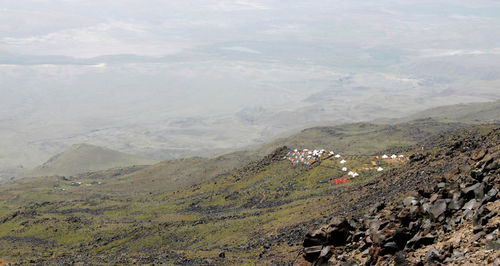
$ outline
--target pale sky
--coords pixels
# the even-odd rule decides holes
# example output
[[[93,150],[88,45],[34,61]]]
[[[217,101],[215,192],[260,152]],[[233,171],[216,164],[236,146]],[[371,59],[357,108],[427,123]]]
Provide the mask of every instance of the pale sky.
[[[500,22],[500,1],[475,1],[342,1],[327,0],[317,1],[284,1],[272,0],[266,1],[190,0],[148,1],[126,0],[122,1],[106,0],[1,0],[0,5],[0,53],[47,55],[62,55],[81,58],[113,54],[132,54],[150,56],[163,56],[217,43],[249,41],[260,42],[272,41],[295,42],[355,43],[361,47],[391,45],[410,50],[436,49],[447,50],[480,50],[497,48]],[[241,51],[260,52],[252,47],[241,47],[235,46]]]

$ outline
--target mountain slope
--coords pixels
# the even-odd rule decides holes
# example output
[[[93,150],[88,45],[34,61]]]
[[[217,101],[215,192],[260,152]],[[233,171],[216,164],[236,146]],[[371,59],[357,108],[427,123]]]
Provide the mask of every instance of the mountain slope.
[[[89,144],[76,144],[65,151],[50,158],[47,162],[25,173],[24,176],[34,177],[35,176],[62,175],[73,175],[87,172],[107,169],[111,168],[138,165],[150,165],[157,162],[154,160],[145,158]]]
[[[393,124],[357,123],[318,127],[309,128],[285,138],[279,139],[262,146],[258,149],[267,153],[280,146],[297,147],[303,147],[331,149],[338,153],[357,155],[363,155],[374,154],[384,149],[399,149],[413,145],[435,134],[441,133],[458,129],[468,125],[460,122],[443,122],[430,118],[426,118]]]
[[[227,174],[236,168],[244,166],[252,161],[258,160],[280,147],[285,146],[299,148],[317,148],[332,149],[336,152],[345,155],[371,155],[388,149],[394,151],[403,150],[434,134],[445,132],[466,126],[466,124],[458,123],[449,123],[439,122],[432,119],[423,119],[395,125],[380,125],[365,123],[344,124],[339,126],[310,128],[293,135],[247,151],[235,152],[212,158],[195,157],[164,161],[144,168],[126,175],[116,177],[95,189],[104,192],[129,193],[133,192],[140,193],[150,192],[155,193],[180,189],[195,184],[201,184],[217,176]]]
[[[500,146],[498,139],[490,138],[499,132],[498,126],[488,125],[451,133],[438,130],[433,139],[425,134],[409,134],[415,130],[404,131],[406,135],[425,139],[410,147],[405,147],[404,159],[381,159],[375,157],[390,148],[375,144],[373,155],[365,155],[354,149],[352,155],[342,155],[348,168],[358,172],[360,176],[338,184],[329,182],[330,178],[347,178],[346,172],[341,171],[340,158],[328,157],[310,166],[292,164],[283,158],[289,149],[280,148],[259,160],[214,176],[201,183],[172,190],[159,184],[168,184],[168,180],[175,177],[176,172],[185,173],[191,170],[170,166],[169,175],[158,172],[155,177],[164,181],[155,180],[146,186],[158,186],[152,193],[142,189],[126,191],[126,186],[140,186],[148,177],[148,168],[116,170],[79,175],[70,178],[52,177],[25,179],[0,187],[0,250],[7,261],[26,263],[32,260],[39,263],[64,264],[68,263],[99,264],[164,263],[192,265],[197,264],[281,264],[293,261],[302,247],[302,238],[312,225],[326,224],[333,217],[364,213],[376,202],[402,196],[431,181],[434,176],[464,166],[468,157],[483,145]],[[358,140],[363,142],[375,135],[358,134]],[[388,134],[387,130],[376,131],[389,139],[398,134]],[[115,186],[122,186],[123,192],[113,193]],[[184,161],[187,168],[196,159]],[[385,171],[377,172],[375,167],[383,167]]]
[[[186,188],[192,185],[203,183],[218,176],[226,174],[236,168],[241,167],[254,160],[260,159],[262,157],[260,153],[249,151],[238,152],[230,153],[212,158],[195,157],[164,161],[144,168],[126,175],[122,175],[111,180],[97,189],[107,192],[128,193],[156,193]]]
[[[409,194],[382,194],[383,186],[373,186],[374,192],[380,195],[377,203],[372,204],[372,208],[349,214],[332,213],[330,217],[335,217],[329,224],[321,227],[313,224],[303,240],[303,255],[296,260],[296,265],[437,265],[444,264],[461,265],[498,264],[500,253],[500,196],[500,127],[477,127],[459,131],[447,136],[438,136],[427,143],[432,149],[411,157],[409,163],[382,176],[380,181],[384,180],[384,186],[412,188]]]

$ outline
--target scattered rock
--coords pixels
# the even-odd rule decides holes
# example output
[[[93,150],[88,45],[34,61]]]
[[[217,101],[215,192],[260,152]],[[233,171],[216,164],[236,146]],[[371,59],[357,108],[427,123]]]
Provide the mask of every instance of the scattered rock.
[[[315,246],[305,247],[303,251],[304,251],[306,260],[311,261],[312,261],[317,258],[320,254],[323,248],[323,246],[319,245],[320,246]]]
[[[474,199],[471,200],[464,205],[462,209],[466,210],[470,210],[478,208],[480,206],[480,202],[479,202]]]
[[[456,211],[461,209],[464,204],[464,201],[462,197],[461,199],[461,195],[459,192],[455,192],[454,191],[453,196],[448,206],[450,209]]]
[[[422,246],[430,245],[430,244],[434,243],[435,238],[437,238],[434,235],[430,234],[424,235],[426,236],[421,236],[420,234],[416,234],[413,238],[408,241],[407,246],[414,249],[419,248]]]
[[[418,204],[418,202],[415,197],[411,196],[407,197],[403,200],[403,202],[404,206],[407,207],[409,206]]]
[[[328,260],[329,265],[342,265],[350,258],[364,258],[364,265],[421,265],[481,263],[481,259],[489,256],[487,251],[483,257],[469,257],[470,252],[476,254],[482,246],[491,250],[497,250],[500,246],[498,238],[499,226],[498,186],[500,162],[500,129],[490,136],[499,142],[495,147],[489,145],[487,149],[481,148],[485,142],[485,138],[477,138],[472,133],[463,140],[457,140],[445,154],[441,153],[434,156],[429,156],[419,152],[411,156],[409,167],[415,168],[413,176],[421,180],[427,177],[434,182],[424,184],[402,200],[395,202],[385,199],[378,202],[356,223],[350,223],[346,220],[335,220],[329,225],[307,235],[304,243],[315,247],[303,252],[311,255],[309,261],[317,261],[321,266]],[[436,169],[436,163],[432,162],[435,158],[442,160],[455,160],[459,162],[444,169]],[[340,247],[333,252],[329,248],[333,246]],[[384,177],[384,182],[396,179]],[[477,162],[475,166],[471,159]],[[493,203],[497,205],[486,207]]]
[[[438,200],[433,204],[429,210],[429,214],[430,214],[432,219],[437,220],[440,216],[444,214],[447,209],[447,204],[445,200],[441,199],[439,200]]]
[[[471,158],[476,161],[478,161],[484,158],[484,157],[487,153],[487,150],[485,149],[481,149],[481,150],[474,152]]]
[[[306,247],[321,245],[325,243],[327,238],[325,230],[319,229],[311,232],[309,232],[307,233],[304,240],[303,246]]]
[[[464,189],[463,192],[465,195],[466,199],[469,199],[474,198],[477,200],[481,200],[484,196],[484,185],[481,183],[477,183]]]
[[[394,242],[389,242],[383,245],[383,251],[382,249],[381,255],[389,254],[393,254],[400,250],[399,249],[398,245]]]
[[[439,262],[442,260],[442,257],[438,251],[433,247],[431,247],[427,252],[425,256],[425,261],[426,263]]]

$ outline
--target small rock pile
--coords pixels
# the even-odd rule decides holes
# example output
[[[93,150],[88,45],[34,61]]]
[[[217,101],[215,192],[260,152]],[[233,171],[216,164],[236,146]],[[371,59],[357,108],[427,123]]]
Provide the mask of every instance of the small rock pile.
[[[308,232],[303,243],[303,253],[295,260],[295,265],[360,265],[415,265],[458,264],[498,264],[500,255],[500,145],[487,148],[480,148],[470,152],[469,164],[460,167],[444,176],[436,176],[433,184],[412,192],[396,204],[385,202],[379,202],[372,207],[368,214],[356,218],[342,219],[334,219],[330,224]]]

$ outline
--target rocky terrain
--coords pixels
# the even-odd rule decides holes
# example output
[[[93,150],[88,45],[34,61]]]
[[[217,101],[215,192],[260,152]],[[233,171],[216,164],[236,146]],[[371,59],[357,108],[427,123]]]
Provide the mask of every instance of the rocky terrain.
[[[480,127],[455,132],[452,136],[444,135],[436,137],[424,144],[425,150],[412,155],[408,164],[385,175],[381,178],[391,186],[403,186],[416,188],[405,194],[391,193],[386,198],[381,198],[368,210],[352,217],[336,216],[326,225],[319,227],[313,226],[303,240],[303,250],[293,264],[298,265],[437,265],[441,264],[470,265],[489,264],[498,265],[500,254],[500,202],[499,197],[500,185],[500,128],[485,131]]]
[[[127,264],[226,265],[339,263],[410,264],[424,261],[431,246],[436,252],[436,262],[455,261],[464,264],[461,259],[487,260],[497,255],[498,211],[497,201],[498,181],[499,126],[491,124],[471,127],[464,124],[442,123],[431,120],[420,120],[392,126],[377,126],[361,123],[329,128],[325,127],[306,130],[287,140],[296,147],[306,147],[331,142],[343,158],[327,157],[311,165],[294,165],[282,157],[293,148],[281,147],[250,163],[232,169],[228,166],[242,158],[232,155],[217,157],[205,162],[195,158],[163,162],[154,166],[119,168],[78,175],[28,178],[4,184],[0,189],[0,259],[7,263],[52,265],[71,264]],[[359,177],[337,185],[328,181],[331,177],[340,178],[346,175],[341,169],[340,159],[346,159],[348,168],[360,173]],[[189,180],[197,178],[198,182],[184,186],[168,187],[178,178]],[[403,159],[383,159],[375,157],[384,153],[404,155]],[[449,257],[443,247],[447,241],[454,245]],[[381,173],[373,169],[380,166],[385,169]],[[478,236],[477,243],[468,241]]]

